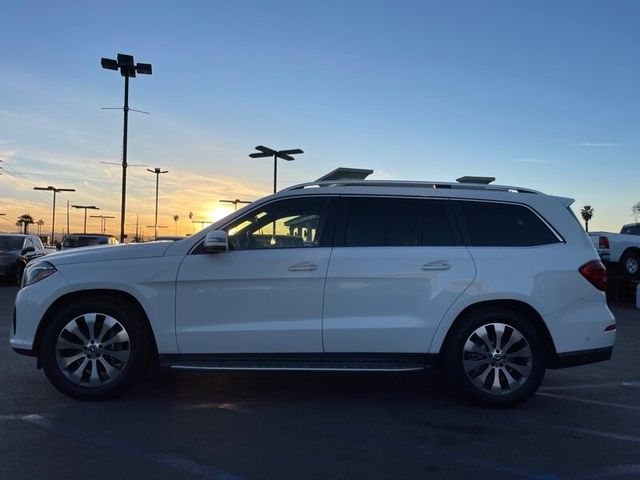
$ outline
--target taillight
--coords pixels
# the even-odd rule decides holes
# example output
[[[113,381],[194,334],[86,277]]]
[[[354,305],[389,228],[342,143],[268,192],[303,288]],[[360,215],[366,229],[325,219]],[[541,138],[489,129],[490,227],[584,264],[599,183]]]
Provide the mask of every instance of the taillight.
[[[610,247],[608,238],[604,236],[599,236],[599,248],[602,249],[609,249]]]
[[[596,288],[602,291],[606,291],[607,287],[607,276],[606,269],[600,260],[594,260],[585,264],[579,268],[579,272]]]

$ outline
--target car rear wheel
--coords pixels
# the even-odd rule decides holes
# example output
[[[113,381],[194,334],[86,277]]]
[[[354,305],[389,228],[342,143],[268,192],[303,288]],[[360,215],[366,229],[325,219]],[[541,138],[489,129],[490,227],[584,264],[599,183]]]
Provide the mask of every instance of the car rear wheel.
[[[147,354],[147,343],[139,312],[127,305],[120,305],[105,298],[88,301],[81,301],[63,308],[47,325],[43,334],[41,349],[42,366],[49,381],[61,392],[71,397],[86,400],[97,400],[113,397],[131,384],[141,373]]]
[[[543,379],[545,370],[544,346],[538,331],[524,318],[515,312],[500,309],[483,311],[464,318],[453,333],[445,353],[445,364],[453,382],[473,399],[487,406],[504,407],[516,405],[530,398],[536,391]]]
[[[620,262],[623,268],[625,273],[630,276],[636,278],[640,275],[640,255],[634,252],[626,252]]]

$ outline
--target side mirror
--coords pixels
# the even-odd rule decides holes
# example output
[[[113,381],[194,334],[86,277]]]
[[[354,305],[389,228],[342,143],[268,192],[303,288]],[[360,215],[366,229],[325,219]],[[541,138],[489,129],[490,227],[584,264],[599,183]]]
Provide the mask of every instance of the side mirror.
[[[33,246],[29,246],[29,247],[24,248],[21,253],[23,255],[24,255],[28,253],[35,252],[35,248]]]
[[[215,230],[208,233],[205,238],[203,245],[203,251],[206,253],[219,253],[227,251],[229,249],[228,244],[228,237],[226,232],[222,230]]]
[[[55,245],[56,250],[61,250],[62,246],[60,242],[57,242]]]

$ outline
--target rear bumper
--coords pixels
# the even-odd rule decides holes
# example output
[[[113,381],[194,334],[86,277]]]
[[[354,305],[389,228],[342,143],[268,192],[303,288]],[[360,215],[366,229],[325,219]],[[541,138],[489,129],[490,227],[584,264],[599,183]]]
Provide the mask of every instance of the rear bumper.
[[[613,346],[609,347],[594,349],[570,352],[559,354],[548,368],[557,369],[570,367],[594,363],[610,360],[612,355]]]
[[[36,355],[34,351],[30,349],[27,349],[12,347],[13,351],[18,354],[25,356],[35,357]]]

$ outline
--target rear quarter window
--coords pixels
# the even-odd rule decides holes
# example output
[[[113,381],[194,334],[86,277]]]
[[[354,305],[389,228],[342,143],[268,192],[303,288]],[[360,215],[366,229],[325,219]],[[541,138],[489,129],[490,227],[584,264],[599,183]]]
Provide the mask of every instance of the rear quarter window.
[[[466,201],[454,201],[454,207],[463,231],[465,244],[469,246],[531,246],[551,244],[561,242],[557,237],[539,216],[530,209],[522,205],[492,202]]]

